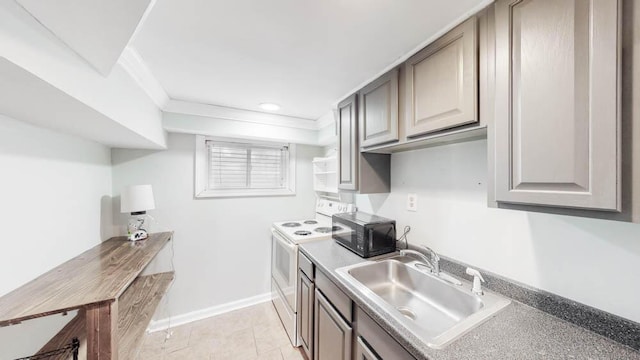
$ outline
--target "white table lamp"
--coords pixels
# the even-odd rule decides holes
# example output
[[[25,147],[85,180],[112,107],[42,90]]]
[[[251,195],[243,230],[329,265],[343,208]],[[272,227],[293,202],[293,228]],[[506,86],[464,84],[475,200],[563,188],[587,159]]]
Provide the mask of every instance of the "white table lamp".
[[[146,211],[151,210],[155,208],[155,204],[151,185],[133,185],[125,188],[121,193],[121,213],[131,213],[128,224],[128,236],[131,241],[146,239],[148,236],[147,230],[143,228],[146,218]]]

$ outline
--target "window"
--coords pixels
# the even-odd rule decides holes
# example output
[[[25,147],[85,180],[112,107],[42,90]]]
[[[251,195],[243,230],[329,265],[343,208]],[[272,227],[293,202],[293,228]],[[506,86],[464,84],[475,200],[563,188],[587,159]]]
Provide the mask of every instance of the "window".
[[[195,197],[227,197],[248,196],[295,195],[295,146],[290,144],[259,142],[244,142],[236,140],[210,138],[202,136],[196,136],[196,182]]]

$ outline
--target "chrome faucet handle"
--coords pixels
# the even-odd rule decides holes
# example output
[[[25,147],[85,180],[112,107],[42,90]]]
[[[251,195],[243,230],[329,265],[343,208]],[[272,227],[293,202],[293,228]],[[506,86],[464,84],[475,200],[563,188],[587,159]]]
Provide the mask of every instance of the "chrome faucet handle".
[[[430,259],[425,255],[421,252],[413,250],[407,249],[402,249],[404,250],[400,250],[400,255],[403,256],[413,255],[415,257],[419,258],[425,266],[427,266],[430,270],[435,272],[436,267],[434,265]]]
[[[440,258],[438,254],[433,250],[427,246],[423,245],[418,245],[427,251],[429,253],[434,272],[439,275],[440,269],[439,264]]]

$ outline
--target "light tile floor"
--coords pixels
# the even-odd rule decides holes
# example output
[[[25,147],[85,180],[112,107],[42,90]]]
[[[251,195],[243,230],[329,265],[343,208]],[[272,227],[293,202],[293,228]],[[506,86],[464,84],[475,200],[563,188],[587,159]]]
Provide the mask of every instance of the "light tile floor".
[[[165,340],[165,331],[146,334],[138,356],[137,360],[172,360],[176,359],[187,360],[216,360],[235,359],[252,360],[256,359],[273,360],[301,360],[305,359],[300,349],[292,346],[276,313],[271,302],[266,302],[254,306],[219,315],[214,317],[173,328],[171,337]]]

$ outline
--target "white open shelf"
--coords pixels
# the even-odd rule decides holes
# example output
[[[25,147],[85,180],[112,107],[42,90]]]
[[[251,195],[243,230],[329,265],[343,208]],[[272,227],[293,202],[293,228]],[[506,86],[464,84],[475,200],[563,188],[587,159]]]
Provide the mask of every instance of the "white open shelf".
[[[337,183],[338,185],[337,170],[337,159],[334,155],[329,157],[315,158],[313,160],[314,191],[319,192],[338,193]]]

